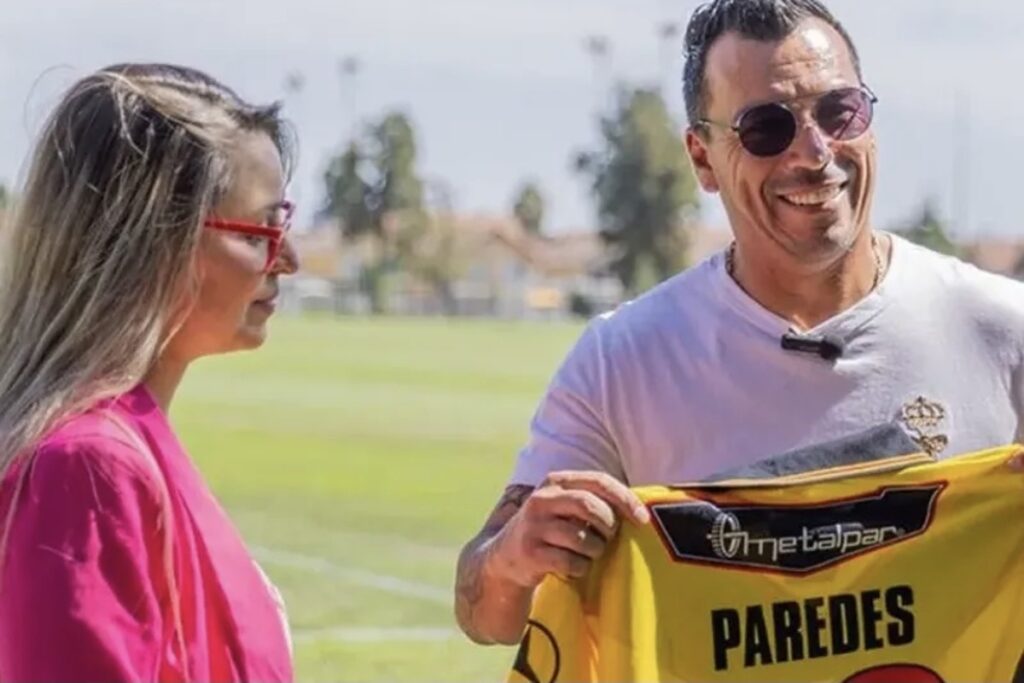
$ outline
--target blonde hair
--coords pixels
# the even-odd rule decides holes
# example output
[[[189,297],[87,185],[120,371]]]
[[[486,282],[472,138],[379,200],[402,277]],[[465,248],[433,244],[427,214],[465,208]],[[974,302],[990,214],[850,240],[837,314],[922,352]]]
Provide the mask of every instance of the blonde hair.
[[[102,69],[72,85],[46,123],[31,158],[26,180],[2,233],[0,276],[0,476],[6,473],[15,457],[30,457],[37,442],[62,421],[139,384],[154,363],[171,333],[177,308],[194,285],[194,267],[203,221],[233,182],[228,150],[239,132],[264,131],[274,141],[288,170],[291,159],[291,131],[279,116],[279,105],[253,106],[210,77],[194,69],[162,64],[121,64]],[[179,647],[183,645],[172,557],[166,553],[165,560]],[[13,503],[0,538],[0,562],[15,508]],[[153,457],[141,439],[138,446],[147,460]]]
[[[168,335],[173,309],[189,286],[203,219],[230,185],[232,173],[226,152],[233,137],[240,131],[265,131],[275,142],[287,165],[290,160],[290,138],[276,106],[258,107],[246,103],[232,91],[198,70],[163,64],[123,64],[103,69],[72,86],[47,122],[33,154],[25,184],[5,232],[0,280],[0,471],[65,418],[138,384],[157,358]]]

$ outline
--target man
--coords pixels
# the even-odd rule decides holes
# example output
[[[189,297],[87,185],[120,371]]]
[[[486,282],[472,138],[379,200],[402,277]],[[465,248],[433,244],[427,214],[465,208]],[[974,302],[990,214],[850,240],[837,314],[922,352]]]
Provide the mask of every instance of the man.
[[[626,486],[696,480],[749,465],[765,457],[848,436],[879,425],[897,424],[925,450],[940,458],[1013,441],[1021,434],[1024,340],[1024,287],[871,229],[870,212],[875,180],[876,140],[870,128],[875,98],[862,79],[857,51],[841,25],[818,0],[715,0],[697,10],[688,25],[684,85],[689,121],[685,142],[702,188],[720,194],[735,236],[734,245],[589,326],[556,375],[533,420],[531,440],[521,454],[506,493],[478,536],[465,547],[459,563],[456,605],[458,621],[470,638],[482,643],[516,643],[522,635],[534,588],[548,572],[579,577],[603,550],[620,520],[643,523],[648,515]]]

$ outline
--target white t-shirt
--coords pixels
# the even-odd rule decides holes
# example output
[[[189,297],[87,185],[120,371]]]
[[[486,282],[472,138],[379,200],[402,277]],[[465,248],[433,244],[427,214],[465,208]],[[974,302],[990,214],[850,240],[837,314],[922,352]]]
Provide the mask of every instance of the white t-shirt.
[[[789,323],[755,303],[726,273],[721,252],[589,325],[556,374],[532,421],[530,441],[520,454],[510,483],[537,485],[553,470],[602,470],[632,485],[693,481],[798,448],[836,439],[885,423],[899,422],[911,437],[945,457],[1021,440],[1024,406],[1021,357],[1024,352],[1024,284],[986,272],[893,236],[892,263],[879,287],[861,301],[807,333],[837,337],[844,349],[836,362],[779,347]]]

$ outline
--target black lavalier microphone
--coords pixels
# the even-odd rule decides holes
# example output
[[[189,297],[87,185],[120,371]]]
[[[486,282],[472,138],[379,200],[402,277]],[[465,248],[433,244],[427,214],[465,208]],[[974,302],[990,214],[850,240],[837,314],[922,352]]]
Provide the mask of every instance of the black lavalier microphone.
[[[815,354],[828,361],[834,360],[842,356],[844,348],[842,340],[830,335],[802,335],[790,330],[781,337],[781,348],[790,351]]]

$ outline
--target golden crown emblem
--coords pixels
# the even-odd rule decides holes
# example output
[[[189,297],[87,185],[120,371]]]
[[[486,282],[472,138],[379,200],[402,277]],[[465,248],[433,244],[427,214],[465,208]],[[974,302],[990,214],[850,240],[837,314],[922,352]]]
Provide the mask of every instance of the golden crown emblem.
[[[946,409],[940,404],[920,396],[903,406],[901,412],[901,419],[908,430],[914,433],[916,442],[931,456],[936,457],[948,444],[948,437],[943,434],[935,434],[934,431],[946,417]]]
[[[908,427],[915,430],[922,431],[933,429],[945,418],[946,414],[945,408],[940,404],[928,400],[922,396],[902,407],[902,419]]]

